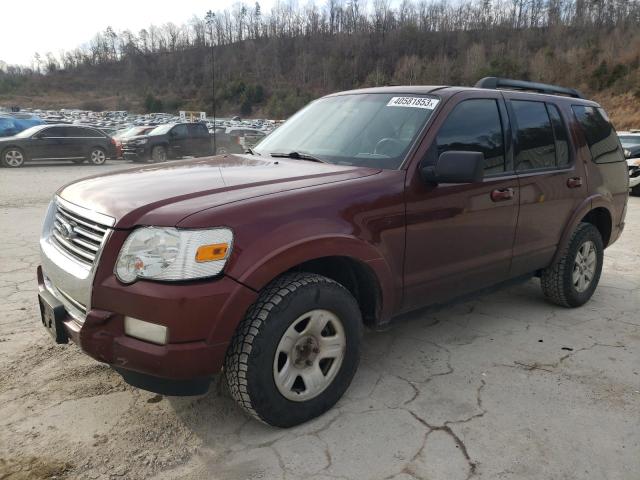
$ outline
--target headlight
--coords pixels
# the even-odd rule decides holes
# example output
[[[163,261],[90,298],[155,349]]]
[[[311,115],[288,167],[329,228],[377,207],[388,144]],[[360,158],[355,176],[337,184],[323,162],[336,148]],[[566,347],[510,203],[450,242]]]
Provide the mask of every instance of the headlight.
[[[135,141],[136,146],[137,145],[142,145],[147,143],[148,141],[148,139],[139,139]]]
[[[216,276],[222,271],[231,252],[233,237],[232,231],[227,228],[203,229],[186,229],[151,227],[142,227],[133,231],[126,240],[119,254],[115,270],[116,277],[124,283],[132,283],[138,278],[166,281],[180,281]]]
[[[625,149],[623,150],[625,158],[631,158],[631,151],[627,149]]]

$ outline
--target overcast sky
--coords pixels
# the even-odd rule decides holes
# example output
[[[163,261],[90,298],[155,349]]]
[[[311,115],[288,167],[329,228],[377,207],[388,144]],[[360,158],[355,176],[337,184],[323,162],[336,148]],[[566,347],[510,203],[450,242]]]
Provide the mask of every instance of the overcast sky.
[[[0,44],[0,60],[9,64],[30,65],[36,52],[43,54],[50,51],[57,56],[61,50],[71,50],[87,42],[98,32],[110,26],[117,31],[128,29],[135,33],[151,24],[160,25],[171,22],[179,25],[186,22],[195,15],[204,16],[208,10],[223,10],[232,6],[238,0],[110,0],[106,2],[97,2],[93,0],[0,0],[0,17],[3,27],[3,38]],[[264,11],[270,10],[276,0],[259,0]]]

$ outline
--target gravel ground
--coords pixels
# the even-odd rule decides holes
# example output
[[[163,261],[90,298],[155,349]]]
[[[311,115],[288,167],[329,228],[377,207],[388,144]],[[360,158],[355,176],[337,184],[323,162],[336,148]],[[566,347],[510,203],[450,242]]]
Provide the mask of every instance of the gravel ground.
[[[545,303],[536,280],[441,311],[409,315],[383,333],[366,333],[361,367],[345,397],[329,413],[300,427],[285,430],[268,427],[245,417],[218,382],[205,397],[169,398],[130,388],[114,372],[81,353],[74,345],[55,346],[40,325],[36,299],[37,245],[41,221],[50,197],[59,186],[79,177],[125,167],[113,162],[103,167],[50,165],[0,171],[0,479],[62,478],[309,479],[524,479],[639,479],[640,463],[640,198],[630,198],[626,233],[605,253],[605,266],[599,288],[588,305],[571,311]]]

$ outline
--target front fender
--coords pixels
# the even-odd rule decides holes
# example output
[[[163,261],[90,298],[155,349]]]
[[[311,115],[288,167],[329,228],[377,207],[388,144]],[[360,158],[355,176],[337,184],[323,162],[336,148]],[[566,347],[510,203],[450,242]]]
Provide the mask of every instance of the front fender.
[[[366,264],[376,276],[381,292],[381,320],[389,319],[397,300],[391,268],[374,246],[360,239],[346,235],[325,235],[310,238],[300,239],[282,246],[264,256],[260,255],[251,263],[250,267],[241,272],[233,269],[226,274],[245,285],[257,291],[261,290],[272,280],[287,271],[305,262],[331,256],[347,257]],[[242,255],[246,255],[250,252],[243,252]]]

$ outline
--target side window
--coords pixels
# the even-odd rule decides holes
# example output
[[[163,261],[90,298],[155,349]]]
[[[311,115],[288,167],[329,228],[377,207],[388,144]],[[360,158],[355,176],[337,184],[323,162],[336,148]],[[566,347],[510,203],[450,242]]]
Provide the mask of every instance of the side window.
[[[205,126],[201,124],[190,124],[186,127],[188,127],[189,135],[193,137],[200,138],[208,136],[208,132]]]
[[[181,125],[176,125],[171,131],[175,137],[179,138],[183,138],[187,136],[187,126],[184,124],[179,124]]]
[[[45,129],[42,134],[43,139],[44,138],[56,138],[67,137],[67,129],[64,127],[50,127],[52,128]]]
[[[569,148],[567,131],[558,109],[554,104],[547,104],[547,109],[552,123],[555,140],[557,167],[565,167],[569,165]]]
[[[617,135],[603,109],[589,106],[574,105],[572,108],[577,119],[582,128],[594,162],[597,163],[611,163],[625,160]]]
[[[535,101],[516,101],[510,101],[514,113],[517,126],[516,136],[517,140],[517,147],[515,161],[517,171],[551,168],[556,167],[556,152],[555,141],[551,122],[544,103]]]
[[[98,131],[90,128],[79,128],[78,131],[75,136],[83,137],[96,138],[102,138],[105,136]]]
[[[438,157],[444,152],[454,150],[483,152],[485,159],[484,175],[505,172],[504,140],[501,120],[496,99],[471,99],[464,101],[457,105],[447,118],[436,136],[437,153]]]

